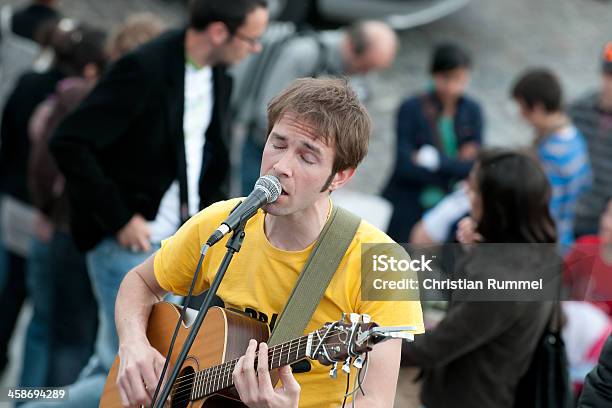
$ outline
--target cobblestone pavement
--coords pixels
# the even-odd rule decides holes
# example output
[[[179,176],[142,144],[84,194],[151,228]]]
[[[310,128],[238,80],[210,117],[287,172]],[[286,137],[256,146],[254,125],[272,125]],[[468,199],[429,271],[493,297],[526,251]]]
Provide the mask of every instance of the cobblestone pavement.
[[[527,66],[546,66],[554,69],[560,75],[569,100],[598,84],[598,53],[606,40],[612,39],[612,2],[608,0],[472,0],[465,8],[450,16],[425,26],[400,32],[401,50],[394,66],[386,72],[371,76],[374,98],[369,107],[375,122],[375,132],[368,156],[351,185],[353,189],[375,193],[383,187],[393,164],[395,139],[395,110],[404,97],[423,88],[427,81],[427,69],[431,47],[440,41],[453,40],[465,45],[473,54],[475,65],[470,92],[483,102],[486,115],[486,143],[496,145],[529,144],[531,132],[520,120],[517,112],[508,97],[508,89],[514,77]],[[184,20],[184,11],[180,0],[61,0],[61,8],[64,14],[110,28],[130,12],[149,11],[162,15],[171,26]],[[21,4],[25,0],[2,0],[12,4]]]
[[[375,131],[369,154],[350,187],[365,192],[376,193],[382,188],[393,165],[395,109],[404,97],[423,88],[427,81],[427,69],[430,50],[434,44],[447,40],[453,40],[465,45],[473,54],[475,66],[470,92],[482,101],[486,115],[486,143],[492,145],[524,145],[529,143],[531,131],[520,122],[518,114],[508,97],[508,89],[514,77],[527,66],[546,66],[554,69],[560,76],[569,100],[596,86],[598,82],[598,54],[604,42],[612,39],[612,0],[472,0],[467,7],[452,15],[423,27],[411,29],[400,33],[401,50],[395,65],[386,72],[371,77],[374,98],[369,108],[375,120]],[[184,10],[180,0],[61,0],[61,8],[64,15],[90,22],[109,29],[131,12],[150,11],[160,15],[172,26],[184,21]],[[19,354],[18,344],[22,339],[27,313],[23,314],[13,353]],[[5,379],[5,384],[15,384],[18,367],[13,366]],[[26,0],[0,0],[2,4],[23,4]]]
[[[465,8],[448,17],[423,27],[408,30],[400,34],[402,50],[393,68],[375,78],[376,103],[372,109],[378,127],[368,160],[360,171],[354,187],[372,192],[378,191],[384,183],[392,165],[388,155],[394,148],[395,111],[403,97],[423,87],[427,80],[426,74],[431,47],[436,43],[447,40],[459,41],[473,53],[474,69],[470,92],[483,103],[486,119],[486,144],[501,145],[528,144],[531,138],[531,131],[520,122],[519,114],[508,96],[510,86],[515,76],[528,66],[545,66],[554,69],[560,77],[570,100],[598,84],[598,54],[606,40],[612,40],[612,2],[591,0],[472,0]]]

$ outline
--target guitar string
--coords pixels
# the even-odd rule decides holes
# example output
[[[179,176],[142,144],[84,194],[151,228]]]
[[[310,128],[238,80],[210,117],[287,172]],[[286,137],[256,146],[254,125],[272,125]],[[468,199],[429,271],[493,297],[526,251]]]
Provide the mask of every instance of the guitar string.
[[[239,359],[235,359],[216,366],[206,368],[206,369],[179,377],[174,387],[175,390],[172,395],[177,395],[181,396],[185,395],[190,399],[194,381],[191,381],[191,378],[205,371],[219,367],[222,371],[213,375],[201,377],[205,381],[197,387],[208,385],[210,381],[216,381],[220,379],[229,379],[228,376],[231,371],[220,367],[232,367],[232,372]],[[273,362],[275,358],[282,358],[285,352],[289,358],[291,354],[302,349],[306,350],[307,344],[308,336],[305,336],[271,347],[272,353],[269,359]],[[327,336],[334,335],[341,333],[337,328],[333,328],[328,333],[328,329],[322,328],[309,334],[327,334]],[[318,338],[314,338],[313,345],[316,348],[320,342]],[[341,345],[345,345],[345,343],[327,343],[328,346]],[[258,357],[258,352],[256,352],[254,357]],[[215,394],[212,392],[203,396]],[[233,385],[229,383],[228,387]],[[286,346],[289,346],[287,351]],[[223,388],[215,391],[219,391]]]
[[[232,385],[233,379],[226,387],[225,383],[232,378],[231,375],[238,360],[232,360],[229,365],[229,369],[224,373],[219,373],[205,378],[203,384],[192,386],[192,384],[188,384],[181,389],[172,393],[173,398],[172,401],[182,402],[186,400],[191,400],[194,387],[198,388],[203,391],[204,395],[198,397],[198,399],[202,398],[208,395],[211,395],[219,391]],[[306,350],[306,343],[304,346],[293,350],[294,352],[297,350]],[[207,387],[212,383],[214,390],[207,391]],[[216,388],[223,383],[224,386],[220,388]],[[220,380],[218,384],[216,380]]]
[[[211,370],[218,367],[226,366],[232,363],[235,365],[239,358],[230,360],[223,363],[212,366],[196,372],[179,377],[177,379],[175,386],[186,381],[191,381],[191,377],[193,377],[202,373],[207,370]],[[278,345],[270,348],[272,352],[271,357],[277,357],[277,350],[280,355],[280,349],[276,349],[282,345]],[[296,350],[295,346],[298,346],[295,344],[291,345],[292,342],[282,343],[283,347],[287,345],[291,346],[289,348],[292,352]],[[303,346],[307,344],[307,341],[303,341]],[[297,339],[291,341],[293,342],[297,342]],[[258,356],[258,352],[256,351],[255,355]],[[213,378],[212,376],[207,378]],[[301,338],[303,340],[306,338]],[[286,353],[290,354],[289,352]]]
[[[191,392],[184,392],[188,390],[185,390],[180,393],[180,395],[176,395],[179,393],[171,393],[170,400],[171,404],[180,404],[186,401],[191,401]],[[120,403],[119,404],[115,404],[109,405],[111,404],[104,405],[108,408],[122,408],[124,404]],[[200,399],[211,395],[215,393],[213,392],[214,393],[207,394],[197,399]],[[173,397],[178,397],[177,396],[181,398],[175,398]],[[337,343],[340,344],[345,344],[343,343]],[[233,359],[232,362],[234,361]]]
[[[172,399],[173,402],[178,403],[183,402],[191,398],[191,392],[185,392],[188,390],[186,389],[170,394],[174,396],[178,394],[182,398],[178,399]],[[206,378],[206,381],[210,381],[212,379],[216,379],[223,376],[217,375],[213,376],[215,377],[210,377]],[[345,343],[328,343],[326,344],[331,346],[335,345],[345,345]],[[122,407],[122,403],[118,405],[112,405],[108,408]],[[230,361],[235,365],[238,359]],[[203,396],[201,398],[214,394],[214,392]],[[187,375],[179,378],[196,375],[191,373],[191,375]],[[304,344],[304,348],[307,346]],[[292,350],[295,351],[297,348]],[[256,356],[258,354],[256,351]],[[214,367],[209,367],[212,368]],[[216,390],[219,391],[221,390]]]
[[[227,367],[232,367],[229,369],[225,369],[221,372],[215,373],[211,375],[202,377],[202,383],[196,386],[199,387],[205,386],[212,381],[216,382],[219,379],[228,379],[236,365],[238,359],[234,359],[223,364]],[[186,388],[191,389],[193,382],[189,380],[182,380],[174,385],[175,393],[183,392]],[[306,343],[297,347],[292,347],[287,354],[290,355],[301,349],[306,349]],[[282,354],[273,354],[269,360],[273,360],[275,358],[282,357]],[[325,343],[330,346],[343,345],[345,343]],[[194,373],[180,377],[181,378],[194,376]],[[207,369],[211,369],[216,367],[220,367],[222,365],[217,365]],[[255,356],[258,356],[257,351]],[[308,357],[305,354],[304,357]],[[203,371],[199,371],[200,374]]]
[[[212,375],[202,377],[202,381],[197,385],[190,381],[186,385],[185,382],[180,386],[175,385],[175,390],[173,395],[182,393],[188,390],[191,395],[191,390],[195,387],[205,390],[211,382],[215,385],[220,378],[219,384],[225,384],[226,381],[230,379],[234,370],[238,360],[233,360],[225,364],[228,369],[224,369],[223,372],[216,373]],[[291,354],[301,350],[306,351],[306,343],[298,348],[297,347],[293,348],[289,354]],[[277,356],[275,354],[268,359],[271,360],[278,357],[282,357],[282,353]],[[231,383],[215,391],[211,391],[210,394],[232,385]],[[205,394],[209,396],[209,393]]]
[[[184,390],[179,393],[179,392],[172,393],[171,396],[174,397],[179,397],[177,398],[172,398],[171,401],[173,403],[182,403],[186,401],[197,401],[191,399],[191,392],[188,390]],[[200,399],[214,394],[217,392],[223,390],[221,389],[220,389],[213,392],[207,393],[204,395],[199,397],[198,399]],[[345,344],[343,343],[330,343],[330,345],[339,344]],[[229,386],[228,384],[228,386],[223,388],[228,388]],[[356,370],[360,371],[362,370],[358,369]]]
[[[296,344],[291,344],[297,342],[301,344],[302,340],[305,340],[304,345],[308,344],[307,343],[307,336],[303,336],[302,338],[296,339],[274,346],[270,347],[273,352],[272,356],[277,356],[276,353],[277,350],[281,352],[280,348],[289,345],[291,352],[294,352]],[[191,377],[193,377],[206,370],[209,370],[223,365],[228,364],[233,361],[237,362],[239,359],[234,359],[190,374],[187,374],[177,378],[177,381],[175,382],[175,386],[186,381],[191,381]],[[338,334],[341,332],[335,328],[327,334],[332,335]],[[328,330],[325,329],[321,329],[311,333],[313,334],[317,332],[323,332],[322,334]],[[339,345],[344,343],[336,343],[335,345]],[[316,338],[313,340],[317,341],[320,340]],[[258,352],[256,351],[255,355],[257,356]]]
[[[232,365],[231,369],[208,376],[202,378],[204,381],[200,384],[195,386],[200,388],[205,387],[212,381],[214,385],[220,378],[223,384],[227,380],[229,380],[230,376],[233,372],[237,360],[233,360],[228,363],[228,367]],[[181,385],[174,385],[175,390],[173,395],[180,394],[182,395],[183,392],[193,389],[193,384],[194,383],[190,382],[186,385],[184,380]],[[305,352],[306,345],[304,343],[303,347],[290,349],[292,354],[297,350],[304,348]],[[226,386],[206,394],[206,395],[210,395],[224,388],[231,386],[231,383]],[[339,345],[344,345],[344,343],[325,343],[330,346]],[[191,392],[189,391],[189,395]]]
[[[185,396],[190,399],[191,397],[191,392],[192,388],[190,383],[187,386],[178,391],[176,391],[172,394],[173,396],[178,395],[181,397]],[[206,378],[206,385],[211,380],[216,380],[220,378],[224,382],[229,379],[229,371],[224,373],[220,373]],[[228,385],[210,392],[206,392],[205,395],[199,397],[198,399],[202,398],[206,396],[211,395],[225,388],[227,388],[234,384],[230,383]],[[329,343],[329,345],[343,344],[345,343]],[[176,401],[180,401],[185,399],[174,400]],[[202,387],[202,384],[197,387]]]
[[[175,383],[174,387],[178,388],[183,385],[191,386],[193,382],[190,378],[196,376],[207,370],[212,370],[219,367],[223,372],[215,373],[204,377],[204,381],[216,380],[221,377],[227,376],[228,370],[224,368],[222,370],[220,367],[227,367],[231,364],[235,365],[239,359],[235,359],[189,374],[179,377]],[[274,361],[274,358],[282,357],[281,353],[285,353],[289,356],[299,350],[298,348],[306,347],[307,342],[295,344],[291,344],[291,342],[283,343],[283,349],[285,345],[290,345],[289,351],[274,349],[270,359]],[[345,343],[340,342],[338,343],[325,343],[330,346],[343,345]],[[254,356],[258,357],[258,352],[256,352]],[[314,347],[319,346],[315,342]],[[297,339],[291,341],[295,343]],[[281,345],[274,346],[275,348],[280,346]],[[332,334],[338,334],[336,332]],[[318,339],[314,340],[318,342]],[[275,352],[278,351],[278,354]]]

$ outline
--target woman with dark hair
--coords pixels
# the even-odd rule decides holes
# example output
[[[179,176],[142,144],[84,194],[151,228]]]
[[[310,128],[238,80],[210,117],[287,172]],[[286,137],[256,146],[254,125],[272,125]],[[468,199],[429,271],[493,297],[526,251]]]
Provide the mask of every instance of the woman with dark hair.
[[[484,242],[495,243],[553,243],[557,241],[555,225],[549,210],[551,190],[547,177],[537,160],[528,153],[520,153],[512,151],[492,150],[482,152],[470,176],[468,193],[471,205],[471,219],[477,220],[476,231]]]
[[[49,45],[53,50],[54,60],[48,72],[28,72],[21,77],[4,107],[2,119],[0,158],[0,190],[24,206],[40,207],[28,187],[28,158],[32,149],[32,119],[40,109],[41,103],[51,96],[64,78],[77,76],[93,80],[104,70],[106,61],[104,32],[84,24],[80,24],[68,19],[61,19],[50,32]],[[0,321],[0,351],[4,350],[12,333],[15,322],[26,294],[32,301],[34,308],[34,316],[27,331],[24,356],[26,364],[23,369],[20,385],[34,387],[57,385],[68,378],[73,378],[79,372],[65,366],[52,372],[52,359],[61,358],[59,354],[52,351],[51,327],[59,322],[55,317],[53,290],[56,280],[66,285],[84,281],[75,269],[75,262],[57,264],[63,253],[63,248],[52,246],[53,226],[43,215],[37,215],[32,222],[34,229],[25,241],[27,252],[22,254],[12,253],[11,257],[20,260],[19,268],[14,267],[10,269],[6,285],[0,298],[4,312]],[[90,355],[94,335],[88,327],[95,329],[95,305],[91,291],[77,291],[83,295],[82,304],[67,312],[94,310],[86,322],[81,325],[82,331],[73,331],[74,338],[91,339],[81,360],[86,359]],[[14,217],[5,217],[6,227],[24,222]],[[79,365],[79,356],[69,352],[72,363]],[[45,132],[50,124],[46,123],[37,129],[38,133]],[[69,276],[54,276],[57,270]],[[85,289],[89,283],[85,281]]]
[[[488,292],[469,298],[470,294],[458,296],[454,290],[446,317],[433,329],[420,336],[412,343],[405,343],[402,353],[402,366],[419,366],[423,371],[422,403],[428,408],[445,407],[513,407],[516,389],[519,381],[528,368],[537,343],[549,319],[551,311],[551,303],[511,300],[498,301],[494,293]],[[472,224],[475,228],[463,232],[463,238],[468,245],[480,241],[487,244],[471,246],[458,264],[456,275],[487,282],[487,278],[517,280],[527,277],[550,264],[547,248],[553,252],[556,239],[555,227],[548,208],[550,189],[546,176],[536,160],[524,153],[500,150],[481,153],[469,177]],[[516,244],[553,244],[543,246],[521,245]]]
[[[467,177],[481,144],[483,123],[481,108],[477,102],[465,94],[470,75],[471,59],[465,50],[455,44],[443,44],[435,48],[430,67],[431,80],[431,89],[405,100],[400,107],[397,118],[397,142],[395,167],[390,180],[382,195],[393,204],[394,210],[387,232],[396,242],[407,242],[413,225],[420,219],[424,211],[434,206],[446,195],[453,190],[456,182]]]

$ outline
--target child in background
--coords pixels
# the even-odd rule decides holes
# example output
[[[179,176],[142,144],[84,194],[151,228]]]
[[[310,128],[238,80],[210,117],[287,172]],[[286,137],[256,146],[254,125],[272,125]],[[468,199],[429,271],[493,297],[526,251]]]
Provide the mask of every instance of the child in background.
[[[453,189],[456,182],[467,177],[481,144],[483,123],[482,113],[479,104],[465,94],[470,75],[471,59],[465,50],[455,44],[443,44],[435,49],[431,63],[432,89],[409,98],[401,104],[397,119],[397,151],[395,168],[383,196],[393,204],[394,210],[387,233],[398,242],[406,242],[413,226],[421,217],[424,210],[432,207]]]
[[[552,195],[550,203],[550,210],[556,223],[560,244],[566,247],[574,242],[574,225],[576,205],[579,197],[591,187],[591,171],[586,143],[581,133],[573,124],[563,108],[562,90],[558,79],[551,71],[544,69],[530,69],[521,75],[515,82],[511,91],[511,95],[519,106],[522,116],[535,130],[535,147],[539,161],[542,165],[552,187]]]

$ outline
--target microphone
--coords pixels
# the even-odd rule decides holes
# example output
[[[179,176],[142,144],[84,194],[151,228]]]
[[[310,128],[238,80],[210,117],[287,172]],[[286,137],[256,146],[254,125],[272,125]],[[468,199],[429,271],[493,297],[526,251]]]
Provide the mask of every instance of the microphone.
[[[210,237],[206,243],[209,247],[215,244],[231,231],[234,231],[239,225],[255,215],[260,208],[266,204],[271,203],[277,200],[281,193],[282,189],[280,182],[276,176],[270,175],[264,175],[259,178],[255,184],[253,191],[234,209],[226,219],[215,231]]]

